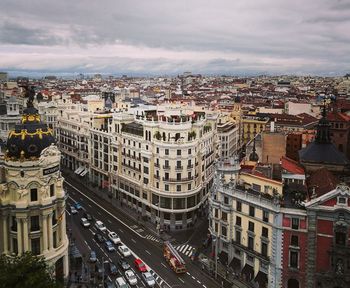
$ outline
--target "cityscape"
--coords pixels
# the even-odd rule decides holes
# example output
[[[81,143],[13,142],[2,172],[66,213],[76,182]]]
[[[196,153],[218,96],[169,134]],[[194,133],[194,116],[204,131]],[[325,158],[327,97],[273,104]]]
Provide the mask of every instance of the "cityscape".
[[[255,4],[243,1],[215,3],[194,1],[170,3],[155,0],[143,2],[103,1],[99,4],[81,1],[48,4],[40,0],[29,4],[24,1],[5,1],[1,3],[0,42],[0,287],[63,287],[82,288],[93,287],[221,288],[350,288],[350,105],[349,34],[350,5],[345,1],[280,3],[274,0],[265,0]]]

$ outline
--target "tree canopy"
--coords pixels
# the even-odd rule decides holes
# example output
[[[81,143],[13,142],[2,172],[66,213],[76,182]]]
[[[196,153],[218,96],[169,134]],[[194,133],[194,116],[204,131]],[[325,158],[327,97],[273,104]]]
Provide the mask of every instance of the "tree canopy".
[[[56,283],[53,271],[48,265],[45,261],[46,258],[33,255],[29,252],[27,252],[19,256],[10,257],[5,255],[0,255],[0,288],[53,288],[60,287]]]

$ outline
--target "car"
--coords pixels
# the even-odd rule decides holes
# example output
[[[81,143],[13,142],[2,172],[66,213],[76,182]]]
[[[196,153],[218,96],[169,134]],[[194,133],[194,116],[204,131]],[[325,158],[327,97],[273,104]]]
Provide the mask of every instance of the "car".
[[[82,206],[79,202],[76,202],[75,205],[74,205],[77,210],[82,210],[83,207]]]
[[[116,265],[112,262],[109,262],[108,266],[108,270],[109,274],[116,275],[118,274],[118,270]]]
[[[70,206],[70,210],[71,214],[77,214],[78,212],[74,206]]]
[[[143,274],[142,272],[142,277],[145,282],[148,288],[149,287],[154,287],[155,285],[155,280],[151,273],[149,272],[144,272]]]
[[[136,267],[138,271],[142,272],[146,272],[148,271],[146,266],[141,259],[138,258],[134,260],[135,267]]]
[[[108,275],[106,275],[105,270],[103,265],[99,264],[95,265],[95,272],[97,272],[97,275],[98,279],[102,279],[102,278],[106,279]]]
[[[116,287],[119,288],[128,288],[128,285],[123,277],[117,277],[115,281]]]
[[[108,251],[110,252],[114,252],[116,250],[111,241],[109,241],[109,240],[105,242],[105,246]]]
[[[104,225],[102,221],[99,220],[95,222],[95,225],[96,229],[102,232],[106,231],[107,229]]]
[[[136,275],[135,274],[132,270],[128,270],[126,271],[125,272],[125,277],[130,285],[132,286],[137,285],[138,280],[137,279]]]
[[[90,227],[90,222],[85,218],[81,218],[81,223],[83,227],[88,228]]]
[[[90,222],[94,221],[93,220],[93,218],[91,214],[84,212],[83,218],[84,217],[85,218]]]
[[[128,247],[124,245],[120,245],[119,247],[118,245],[118,250],[122,255],[123,257],[127,257],[131,255],[131,252]]]
[[[95,233],[94,236],[94,238],[97,242],[102,243],[106,241],[104,237],[99,233]]]
[[[116,288],[116,287],[112,280],[110,280],[106,279],[108,280],[104,282],[104,287],[107,288]]]
[[[119,237],[116,233],[112,231],[113,232],[108,233],[108,236],[111,241],[115,244],[117,244],[121,243],[121,241]]]
[[[96,253],[95,251],[90,251],[90,255],[89,260],[92,264],[93,263],[97,262],[97,258]]]
[[[130,269],[130,265],[129,264],[124,258],[120,258],[118,262],[119,266],[125,271],[129,269]]]

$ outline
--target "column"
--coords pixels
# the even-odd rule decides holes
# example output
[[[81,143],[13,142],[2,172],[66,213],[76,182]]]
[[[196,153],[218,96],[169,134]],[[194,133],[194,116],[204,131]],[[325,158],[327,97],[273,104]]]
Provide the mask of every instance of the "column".
[[[21,255],[23,251],[22,242],[23,244],[22,239],[22,222],[20,218],[16,218],[17,224],[17,236],[18,250],[18,254]]]
[[[8,253],[8,237],[9,233],[8,224],[8,215],[3,215],[3,233],[3,253],[6,254]]]
[[[22,218],[24,219],[20,219],[22,220],[23,230],[23,240],[24,252],[30,251],[29,250],[29,239],[28,235],[29,235],[27,218]]]
[[[66,240],[66,217],[64,207],[62,207],[61,210],[60,215],[62,215],[61,217],[60,226],[61,242],[60,244],[63,244]]]
[[[49,215],[48,220],[48,232],[49,246],[49,250],[52,250],[53,248],[53,235],[52,222],[53,214],[52,211]]]
[[[47,215],[42,215],[42,229],[43,249],[43,253],[46,253],[48,249],[48,238],[47,219]]]

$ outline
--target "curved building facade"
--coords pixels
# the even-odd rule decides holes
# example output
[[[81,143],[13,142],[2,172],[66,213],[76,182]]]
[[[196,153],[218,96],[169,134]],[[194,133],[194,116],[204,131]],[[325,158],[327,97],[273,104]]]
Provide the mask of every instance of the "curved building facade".
[[[29,108],[25,109],[21,121],[9,135],[5,154],[1,160],[0,173],[0,252],[9,255],[21,254],[30,250],[33,254],[44,256],[47,262],[55,268],[56,278],[61,282],[68,274],[68,239],[66,233],[65,205],[66,197],[63,187],[63,179],[60,172],[60,162],[61,154],[55,145],[55,141],[51,129],[41,122],[40,116],[35,108],[28,104]]]

